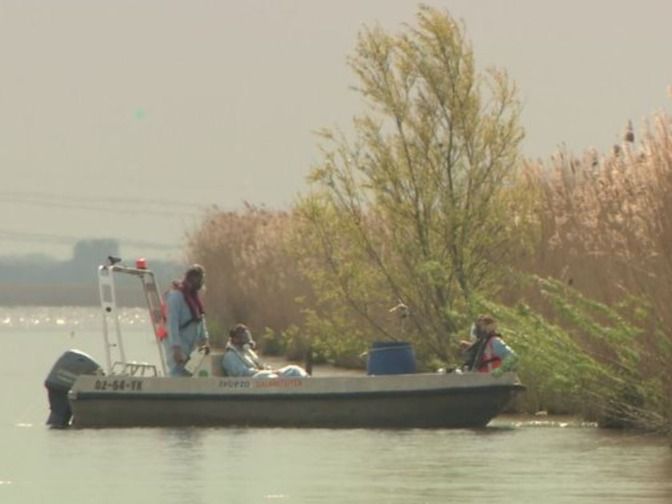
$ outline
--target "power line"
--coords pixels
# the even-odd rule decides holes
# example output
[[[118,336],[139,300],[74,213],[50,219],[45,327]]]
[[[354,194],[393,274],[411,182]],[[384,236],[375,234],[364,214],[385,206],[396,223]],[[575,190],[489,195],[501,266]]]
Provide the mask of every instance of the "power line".
[[[125,204],[134,204],[173,207],[190,208],[193,210],[201,210],[209,205],[170,200],[166,199],[156,199],[120,197],[106,197],[75,195],[64,195],[60,193],[9,191],[0,191],[0,200],[5,199],[13,200],[18,199],[42,200],[45,201],[49,200],[61,202],[64,200],[94,203]]]
[[[41,233],[18,232],[0,229],[0,239],[6,241],[22,243],[49,243],[65,245],[71,245],[84,239],[81,237]],[[108,238],[118,241],[120,245],[159,250],[178,250],[182,248],[182,245],[175,243],[165,243],[141,240],[118,238]],[[89,239],[97,239],[95,238],[86,238]]]
[[[111,197],[104,198],[77,196],[73,197],[47,193],[13,192],[0,192],[0,203],[59,208],[70,210],[83,210],[99,212],[140,216],[181,217],[201,217],[209,209],[219,208],[215,205],[210,206],[156,199],[119,198]]]
[[[103,206],[100,205],[61,201],[33,200],[26,198],[4,199],[0,198],[0,203],[6,203],[35,206],[56,208],[60,208],[68,210],[83,210],[99,212],[139,216],[138,215],[150,216],[173,217],[194,217],[199,214],[196,212],[178,212],[163,210],[156,210],[144,208],[129,208],[128,206],[118,207],[104,206],[106,202],[101,202]]]

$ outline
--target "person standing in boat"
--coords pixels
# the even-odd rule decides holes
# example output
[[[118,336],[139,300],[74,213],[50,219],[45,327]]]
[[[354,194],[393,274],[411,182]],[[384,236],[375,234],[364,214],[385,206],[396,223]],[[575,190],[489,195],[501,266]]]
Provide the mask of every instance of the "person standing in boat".
[[[262,363],[258,356],[254,350],[255,344],[252,338],[250,330],[243,324],[238,324],[229,330],[229,340],[222,361],[222,366],[225,376],[234,377],[273,378],[284,377],[306,377],[310,375],[301,367],[294,365],[285,366],[279,369],[275,370]]]
[[[495,319],[489,315],[480,315],[472,326],[471,337],[471,341],[461,341],[460,345],[465,356],[465,363],[464,368],[469,371],[473,370],[486,373],[491,372],[502,367],[505,362],[513,362],[516,357],[515,353],[504,341],[501,336],[497,331],[497,324]]]
[[[164,341],[167,364],[168,364],[170,376],[191,376],[185,367],[191,353],[196,347],[202,347],[205,353],[209,353],[209,339],[203,306],[199,293],[205,283],[205,270],[201,265],[194,264],[185,271],[183,280],[174,282],[166,297],[167,336]]]

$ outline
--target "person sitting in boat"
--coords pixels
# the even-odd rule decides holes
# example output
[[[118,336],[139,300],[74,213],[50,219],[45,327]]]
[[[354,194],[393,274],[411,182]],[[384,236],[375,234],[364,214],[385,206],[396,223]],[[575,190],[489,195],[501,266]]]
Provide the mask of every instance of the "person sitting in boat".
[[[469,371],[473,370],[486,373],[491,372],[502,367],[506,361],[508,369],[516,359],[516,354],[504,341],[501,336],[497,331],[497,324],[495,319],[489,315],[480,315],[472,326],[471,337],[470,341],[461,340],[460,345],[465,356],[465,360],[464,369]]]
[[[164,341],[165,352],[170,376],[191,376],[185,367],[191,353],[198,347],[202,347],[206,354],[209,353],[209,339],[203,306],[199,293],[205,283],[205,271],[202,266],[195,264],[188,268],[181,282],[173,282],[172,287],[166,295],[166,302],[167,336]]]
[[[304,369],[295,365],[289,365],[275,370],[262,363],[254,350],[256,346],[252,338],[250,330],[243,324],[238,324],[229,330],[229,340],[222,361],[222,366],[225,376],[234,377],[271,378],[286,377],[307,377],[308,375]]]

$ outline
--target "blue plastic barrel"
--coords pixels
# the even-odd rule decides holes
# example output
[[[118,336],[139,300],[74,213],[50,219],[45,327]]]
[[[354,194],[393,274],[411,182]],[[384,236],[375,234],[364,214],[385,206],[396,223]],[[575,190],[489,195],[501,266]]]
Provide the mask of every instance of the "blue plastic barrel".
[[[412,347],[409,342],[384,341],[374,342],[368,352],[367,367],[367,375],[411,374],[416,372],[416,366],[415,355]]]

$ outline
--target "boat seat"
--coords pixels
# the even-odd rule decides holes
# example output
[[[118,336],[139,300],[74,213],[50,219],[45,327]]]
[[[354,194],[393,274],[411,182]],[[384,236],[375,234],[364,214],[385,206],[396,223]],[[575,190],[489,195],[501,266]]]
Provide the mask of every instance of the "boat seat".
[[[211,377],[212,376],[222,377],[226,376],[222,368],[222,360],[224,353],[211,351],[209,358],[209,367],[208,369]]]

